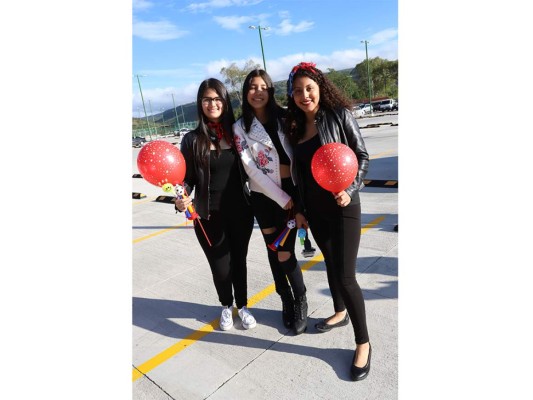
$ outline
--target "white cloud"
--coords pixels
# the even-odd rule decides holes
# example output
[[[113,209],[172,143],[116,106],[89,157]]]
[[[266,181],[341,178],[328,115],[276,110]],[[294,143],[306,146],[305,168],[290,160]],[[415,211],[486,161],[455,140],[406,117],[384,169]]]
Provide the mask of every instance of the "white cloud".
[[[215,22],[219,24],[222,28],[230,30],[235,30],[240,31],[243,25],[251,23],[254,19],[253,17],[245,16],[227,16],[223,17],[215,16],[213,18]]]
[[[142,71],[151,75],[173,75],[183,77],[184,72],[190,75],[190,83],[180,88],[171,88],[147,90],[142,89],[145,99],[151,98],[152,104],[163,104],[166,96],[170,109],[172,105],[172,100],[169,93],[175,93],[176,106],[195,101],[198,87],[202,80],[211,77],[225,81],[220,74],[220,69],[234,63],[241,67],[250,59],[262,66],[262,59],[250,57],[244,59],[233,60],[222,59],[213,61],[207,64],[195,65],[195,69],[184,70]],[[326,73],[329,68],[337,70],[352,68],[366,58],[364,46],[361,47],[334,51],[328,54],[322,54],[314,52],[290,54],[276,59],[266,59],[266,66],[268,72],[274,82],[286,80],[293,66],[301,62],[314,62],[319,69]],[[373,49],[371,57],[378,57],[393,60],[398,59],[397,46],[393,40],[390,44],[386,44]],[[137,116],[137,107],[142,107],[141,99],[138,91],[134,91],[133,108],[134,115]]]
[[[279,35],[284,36],[294,33],[298,33],[306,31],[312,28],[315,22],[307,21],[302,21],[295,25],[291,21],[290,19],[283,19],[276,29],[275,27],[274,32]]]
[[[134,21],[132,25],[132,35],[148,40],[155,41],[162,41],[176,39],[186,35],[190,32],[183,30],[181,30],[169,21],[163,21],[152,22],[146,21]]]
[[[152,2],[145,0],[133,0],[132,3],[132,9],[134,12],[137,11],[143,11],[150,8],[154,5]]]
[[[143,89],[143,95],[145,102],[146,111],[150,116],[150,102],[152,106],[152,113],[155,114],[161,112],[161,107],[165,110],[173,108],[174,102],[177,108],[178,106],[196,101],[196,97],[199,84],[199,83],[191,83],[179,88],[169,86],[169,87],[153,89]],[[132,116],[137,117],[139,116],[144,117],[144,110],[139,90],[135,90],[133,93],[133,103]],[[174,95],[174,100],[173,102],[172,95]]]
[[[369,37],[357,36],[349,36],[348,39],[353,40],[361,41],[362,40],[368,40],[370,45],[378,45],[384,43],[395,43],[397,42],[392,40],[397,39],[398,34],[398,30],[396,29],[389,28],[374,34]]]
[[[396,29],[387,29],[382,31],[381,31],[371,36],[370,41],[372,43],[376,45],[379,44],[390,41],[392,39],[397,38],[398,34],[398,30]]]
[[[185,8],[186,10],[193,11],[208,11],[211,9],[215,9],[224,8],[232,6],[249,6],[259,4],[264,0],[210,0],[202,3],[192,3]]]

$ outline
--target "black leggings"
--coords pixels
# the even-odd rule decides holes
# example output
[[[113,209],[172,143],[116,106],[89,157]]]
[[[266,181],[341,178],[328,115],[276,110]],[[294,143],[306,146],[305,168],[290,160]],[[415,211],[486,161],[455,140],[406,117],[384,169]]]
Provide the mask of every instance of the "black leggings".
[[[275,284],[276,292],[281,295],[292,287],[295,296],[302,296],[306,291],[301,270],[299,266],[294,252],[297,228],[290,229],[288,236],[283,245],[279,246],[276,251],[272,250],[268,246],[276,240],[286,227],[289,214],[288,210],[283,210],[277,203],[263,194],[251,191],[251,196],[253,208],[267,248],[269,263]],[[290,178],[282,179],[282,189],[291,195],[294,187]],[[282,262],[278,259],[277,251],[285,251],[290,253],[289,259]],[[275,228],[275,231],[271,233],[264,233],[262,229]]]
[[[238,209],[238,214],[218,211],[210,211],[210,220],[202,219],[201,222],[212,245],[208,244],[199,223],[195,221],[194,227],[197,238],[206,256],[210,266],[216,290],[221,304],[228,307],[234,304],[233,290],[237,309],[247,305],[247,267],[246,260],[249,241],[252,233],[254,221],[250,206]]]
[[[369,341],[366,320],[365,306],[362,292],[356,280],[356,262],[361,234],[361,204],[353,204],[343,208],[339,207],[332,212],[325,212],[319,208],[310,208],[307,215],[311,232],[324,257],[327,271],[327,277],[334,305],[335,312],[340,312],[346,309],[351,319],[354,330],[356,344],[362,344]]]

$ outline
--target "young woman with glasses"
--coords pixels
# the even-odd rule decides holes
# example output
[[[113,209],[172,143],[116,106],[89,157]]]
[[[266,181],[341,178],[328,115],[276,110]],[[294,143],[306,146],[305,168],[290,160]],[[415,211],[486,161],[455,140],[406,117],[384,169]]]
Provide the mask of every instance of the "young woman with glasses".
[[[234,145],[232,127],[235,120],[229,95],[224,85],[218,79],[210,78],[202,82],[198,90],[197,99],[198,127],[182,137],[181,150],[186,162],[186,173],[183,185],[189,195],[194,189],[194,201],[189,196],[183,199],[177,198],[175,202],[176,209],[183,213],[192,202],[203,225],[195,224],[195,233],[209,263],[219,300],[223,307],[220,319],[220,329],[229,330],[233,325],[233,304],[236,304],[244,329],[255,328],[256,320],[247,308],[247,265],[246,260],[249,242],[253,229],[254,219],[247,192],[246,177]]]

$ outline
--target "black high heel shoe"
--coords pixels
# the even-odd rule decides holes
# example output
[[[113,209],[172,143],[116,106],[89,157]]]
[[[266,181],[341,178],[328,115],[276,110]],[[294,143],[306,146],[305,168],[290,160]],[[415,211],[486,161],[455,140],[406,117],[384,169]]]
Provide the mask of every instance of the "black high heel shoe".
[[[351,377],[353,381],[359,381],[365,379],[368,375],[370,370],[372,349],[371,345],[369,345],[369,352],[367,362],[365,366],[361,368],[354,365],[356,357],[356,353],[354,353],[354,357],[351,366]]]

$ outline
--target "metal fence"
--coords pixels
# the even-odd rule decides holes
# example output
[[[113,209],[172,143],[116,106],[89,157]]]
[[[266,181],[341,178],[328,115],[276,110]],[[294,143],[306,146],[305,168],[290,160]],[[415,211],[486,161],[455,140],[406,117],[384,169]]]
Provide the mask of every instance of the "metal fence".
[[[174,132],[183,128],[192,129],[196,128],[197,124],[197,120],[192,122],[178,123],[177,127],[162,127],[150,126],[150,129],[146,128],[138,129],[132,129],[132,138],[140,137],[161,136],[172,134],[174,134]]]

